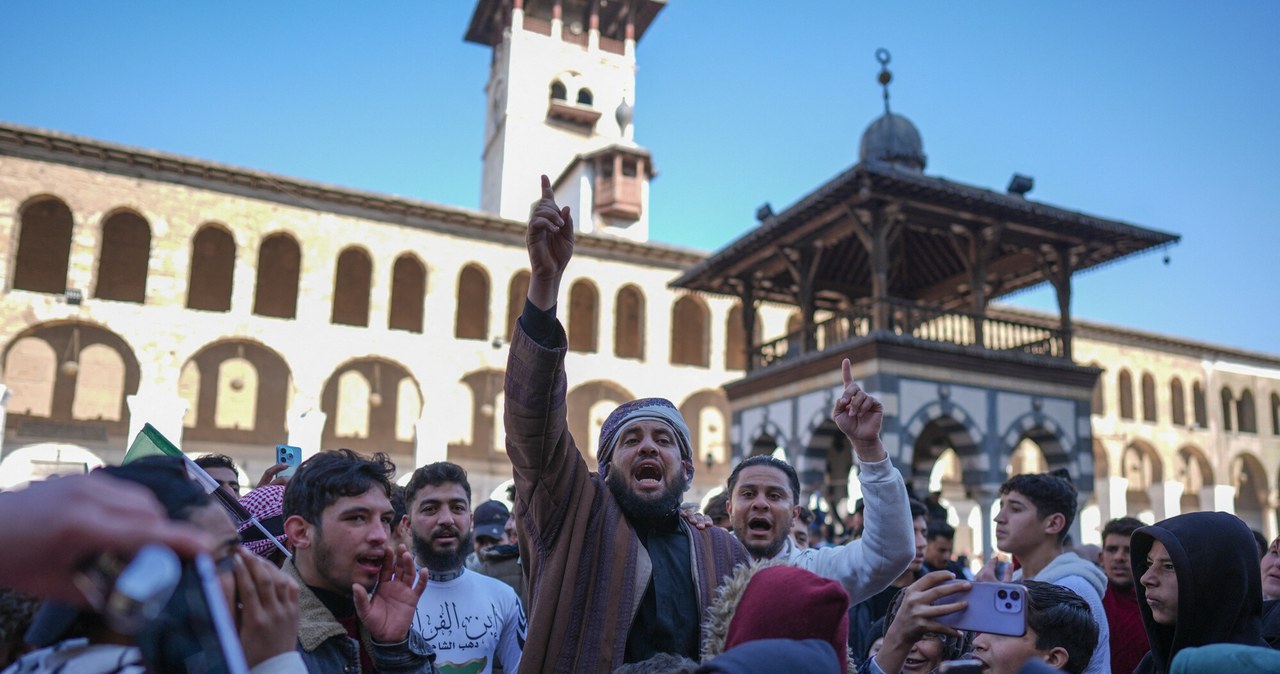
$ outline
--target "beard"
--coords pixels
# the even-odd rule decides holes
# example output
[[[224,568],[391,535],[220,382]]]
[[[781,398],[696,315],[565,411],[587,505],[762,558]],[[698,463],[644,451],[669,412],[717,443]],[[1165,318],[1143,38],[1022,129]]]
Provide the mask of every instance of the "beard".
[[[472,532],[468,531],[464,536],[455,529],[450,531],[457,537],[456,546],[454,550],[437,551],[432,544],[432,540],[413,534],[413,545],[417,562],[431,571],[438,572],[446,572],[456,570],[462,567],[468,553],[472,548]]]
[[[686,484],[684,480],[672,483],[654,499],[645,499],[630,491],[620,473],[616,471],[609,471],[605,482],[628,519],[635,521],[654,521],[672,515],[679,509]]]

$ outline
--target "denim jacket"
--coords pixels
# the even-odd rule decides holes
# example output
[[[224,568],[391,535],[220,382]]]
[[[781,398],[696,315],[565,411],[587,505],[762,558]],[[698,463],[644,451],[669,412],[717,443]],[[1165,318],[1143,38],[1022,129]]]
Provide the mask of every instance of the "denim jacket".
[[[315,673],[372,674],[361,672],[359,645],[315,594],[302,581],[293,562],[289,560],[282,569],[299,583],[300,618],[298,648],[309,671]],[[379,674],[439,674],[434,664],[435,654],[431,646],[411,629],[404,641],[388,644],[381,644],[373,641],[361,625],[361,636]]]

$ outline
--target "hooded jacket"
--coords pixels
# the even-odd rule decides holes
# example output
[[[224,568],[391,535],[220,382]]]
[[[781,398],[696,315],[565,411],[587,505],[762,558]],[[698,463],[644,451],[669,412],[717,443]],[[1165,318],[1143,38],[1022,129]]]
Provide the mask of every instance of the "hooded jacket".
[[[1262,590],[1256,543],[1247,525],[1233,515],[1220,512],[1195,512],[1173,517],[1135,531],[1131,539],[1131,564],[1143,620],[1152,649],[1135,670],[1135,674],[1169,673],[1174,657],[1184,648],[1220,643],[1266,646],[1261,636]],[[1173,563],[1177,581],[1178,603],[1176,623],[1168,626],[1156,623],[1146,597],[1146,589],[1141,580],[1149,567],[1147,559],[1156,539],[1163,543]]]
[[[1073,552],[1064,552],[1056,557],[1031,579],[1055,584],[1071,590],[1082,597],[1089,605],[1091,614],[1098,627],[1098,644],[1085,670],[1085,674],[1103,674],[1110,672],[1111,660],[1109,630],[1103,599],[1107,585],[1107,578],[1104,571],[1097,565],[1080,557]],[[1014,580],[1022,580],[1022,575],[1020,570],[1014,573]]]

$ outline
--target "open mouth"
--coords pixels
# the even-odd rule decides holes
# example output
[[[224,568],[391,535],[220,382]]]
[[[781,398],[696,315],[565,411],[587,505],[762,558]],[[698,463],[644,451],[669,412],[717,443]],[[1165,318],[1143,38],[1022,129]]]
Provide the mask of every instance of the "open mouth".
[[[635,469],[633,475],[637,482],[643,485],[655,485],[661,483],[663,476],[661,468],[657,463],[647,462],[638,465]]]
[[[927,665],[929,661],[919,658],[907,657],[903,662],[904,669],[916,669]]]
[[[767,534],[771,533],[773,528],[772,524],[768,519],[760,517],[748,519],[747,528],[752,534]]]
[[[386,555],[385,551],[380,551],[376,553],[369,553],[361,555],[356,558],[357,563],[360,569],[368,573],[376,574],[381,572],[384,560]]]

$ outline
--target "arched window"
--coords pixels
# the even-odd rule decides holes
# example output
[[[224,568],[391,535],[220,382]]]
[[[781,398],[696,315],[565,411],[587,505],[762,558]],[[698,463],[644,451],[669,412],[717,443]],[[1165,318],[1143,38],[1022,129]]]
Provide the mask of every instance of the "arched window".
[[[276,234],[268,237],[262,242],[259,253],[255,301],[253,313],[264,316],[292,319],[296,317],[298,287],[301,264],[301,253],[297,242],[288,234]]]
[[[1119,371],[1118,382],[1118,386],[1120,413],[1120,418],[1130,420],[1134,419],[1134,407],[1132,377],[1127,369],[1123,369]]]
[[[747,366],[747,342],[743,325],[743,313],[741,304],[736,304],[730,309],[726,322],[726,336],[725,369],[730,370],[745,370]]]
[[[1250,390],[1246,388],[1243,391],[1237,403],[1237,419],[1239,431],[1244,432],[1253,433],[1257,433],[1256,413],[1256,409],[1253,396]]]
[[[1174,377],[1170,383],[1170,393],[1171,419],[1173,424],[1181,426],[1186,424],[1185,404],[1183,384],[1179,377]]]
[[[1194,423],[1199,428],[1204,429],[1208,427],[1207,414],[1207,404],[1204,390],[1198,381],[1193,381],[1192,387]]]
[[[598,293],[593,284],[585,280],[577,280],[571,287],[569,297],[569,311],[567,337],[569,350],[593,353],[598,350],[597,341]]]
[[[11,391],[11,397],[7,405],[8,414],[20,414],[37,417],[51,417],[52,413],[55,379],[59,365],[57,361],[58,356],[51,345],[45,340],[34,337],[24,337],[12,345],[7,355],[4,372],[5,383]]]
[[[522,313],[527,298],[530,279],[530,274],[526,271],[520,271],[510,280],[508,294],[506,335],[509,339],[514,333],[517,321]]]
[[[372,262],[367,252],[355,247],[344,250],[339,256],[336,268],[331,318],[331,323],[356,326],[368,326],[372,268]]]
[[[615,317],[615,355],[620,358],[644,359],[645,299],[639,288],[633,285],[626,285],[619,290],[616,298]]]
[[[151,236],[150,228],[145,219],[133,212],[123,211],[110,216],[104,223],[102,229],[102,241],[95,294],[97,298],[143,303],[145,299]]]
[[[1092,396],[1091,405],[1092,409],[1090,413],[1098,415],[1105,415],[1105,391],[1104,389],[1105,377],[1100,373],[1094,385]],[[1092,367],[1102,367],[1096,362],[1091,364]]]
[[[73,224],[72,213],[63,202],[55,198],[47,198],[27,204],[21,211],[21,225],[12,288],[50,293],[64,293],[67,288],[66,282]]]
[[[488,339],[489,280],[485,271],[477,265],[469,264],[460,272],[458,287],[458,297],[455,326],[455,337],[459,339]]]
[[[420,393],[412,378],[407,376],[401,378],[397,386],[397,405],[395,425],[395,436],[398,441],[407,442],[414,442],[416,435],[416,425],[422,413],[423,401]]]
[[[557,80],[551,84],[550,91],[550,98],[554,101],[565,101],[567,98],[567,90],[565,85],[561,81]]]
[[[199,368],[194,360],[190,360],[185,363],[180,372],[178,387],[179,398],[187,404],[183,420],[183,428],[195,428],[198,422],[199,399],[201,383]]]
[[[369,434],[369,421],[371,386],[364,374],[357,370],[352,369],[344,372],[338,377],[338,388],[334,426],[334,433],[339,438],[367,438]]]
[[[75,419],[120,421],[123,410],[125,382],[125,364],[121,354],[105,344],[93,344],[84,348],[78,356],[79,370],[76,378],[71,416]]]
[[[581,88],[577,95],[577,103],[586,106],[591,106],[593,103],[593,94],[588,88]]]
[[[1144,372],[1142,376],[1143,414],[1143,420],[1147,422],[1157,422],[1157,404],[1154,379],[1151,374]]]
[[[1272,393],[1270,397],[1271,422],[1273,435],[1280,435],[1280,394],[1276,393]]]
[[[671,354],[671,363],[704,367],[709,366],[709,310],[698,298],[691,296],[683,296],[675,303],[672,313]]]
[[[1233,429],[1232,419],[1234,410],[1234,398],[1229,388],[1223,387],[1220,392],[1221,405],[1223,420],[1223,429],[1229,431]]]
[[[426,270],[422,263],[413,255],[406,253],[397,258],[393,267],[390,305],[389,328],[395,330],[404,330],[416,333],[423,333],[424,303],[426,284]]]
[[[193,238],[187,304],[190,309],[225,312],[230,310],[232,293],[236,250],[236,245],[230,233],[216,226],[204,225]]]

